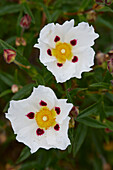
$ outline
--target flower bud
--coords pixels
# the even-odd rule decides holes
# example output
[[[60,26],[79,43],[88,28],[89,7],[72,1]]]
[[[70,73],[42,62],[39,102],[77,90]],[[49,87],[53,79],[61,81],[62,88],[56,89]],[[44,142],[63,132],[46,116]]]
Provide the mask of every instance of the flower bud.
[[[78,107],[74,106],[73,106],[70,112],[70,116],[76,118],[78,116],[79,112],[79,111]]]
[[[16,37],[16,41],[15,42],[16,46],[21,46],[19,45],[26,46],[26,42],[24,38],[22,37]]]
[[[7,63],[10,63],[14,61],[16,56],[16,51],[15,51],[11,49],[4,49],[4,55],[3,53],[4,58]]]
[[[13,84],[11,88],[11,91],[14,93],[18,92],[19,89],[17,85],[15,84]]]
[[[92,11],[87,12],[87,17],[88,21],[92,22],[96,21],[97,15],[96,17],[96,12],[94,10],[90,10]]]
[[[113,76],[113,57],[111,57],[107,64],[108,64],[107,67],[108,65],[108,69],[112,76]]]
[[[113,132],[113,131],[108,128],[105,128],[105,132],[108,133]]]
[[[98,52],[96,56],[97,61],[98,65],[102,65],[102,64],[105,60],[105,54],[101,52]]]
[[[27,14],[26,14],[21,18],[20,25],[21,27],[27,29],[28,29],[31,23],[31,16],[30,16]]]

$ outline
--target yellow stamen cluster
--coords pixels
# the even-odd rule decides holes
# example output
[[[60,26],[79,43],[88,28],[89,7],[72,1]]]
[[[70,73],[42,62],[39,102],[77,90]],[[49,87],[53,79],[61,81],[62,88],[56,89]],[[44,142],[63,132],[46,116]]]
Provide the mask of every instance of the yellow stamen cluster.
[[[59,63],[65,63],[67,58],[68,61],[69,60],[71,60],[73,56],[72,49],[72,48],[71,44],[65,43],[66,42],[63,43],[59,41],[56,43],[55,49],[54,47],[52,50],[52,56],[55,56],[57,59]]]
[[[54,109],[50,110],[49,109],[48,107],[44,106],[42,107],[41,108],[39,112],[36,112],[35,117],[37,124],[39,127],[39,128],[47,130],[48,128],[52,126],[52,127],[56,125],[56,120],[55,122],[56,116],[57,115]]]

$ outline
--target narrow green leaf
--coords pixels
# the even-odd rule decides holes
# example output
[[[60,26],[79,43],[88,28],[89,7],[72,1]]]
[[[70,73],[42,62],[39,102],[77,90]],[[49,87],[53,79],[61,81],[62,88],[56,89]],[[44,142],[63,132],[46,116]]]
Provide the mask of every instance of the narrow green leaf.
[[[107,127],[108,128],[113,131],[113,122],[109,121],[110,120],[105,120],[105,124]]]
[[[11,87],[13,83],[13,76],[12,76],[9,74],[4,72],[0,72],[0,80],[2,81],[7,85]]]
[[[97,83],[95,83],[90,85],[89,87],[96,88],[104,88],[108,89],[109,87],[109,83],[101,82]]]
[[[27,3],[23,3],[23,6],[24,12],[30,15],[32,19],[32,23],[36,24],[35,23],[35,19],[31,10]]]
[[[103,24],[104,25],[112,30],[113,30],[113,24],[112,26],[111,22],[108,21],[99,16],[98,17],[97,22],[98,20],[99,24]]]
[[[52,20],[52,18],[47,7],[48,6],[46,6],[42,3],[41,2],[39,3],[41,7],[42,7],[44,12],[45,12],[48,22],[51,22]]]
[[[31,92],[34,85],[33,83],[31,84],[26,85],[15,94],[11,99],[11,100],[20,99],[21,99],[29,95]]]
[[[85,118],[77,119],[78,122],[85,124],[84,125],[96,128],[106,128],[106,125],[97,120],[90,117],[83,117]]]
[[[113,12],[113,11],[110,7],[106,6],[104,6],[101,8],[96,10],[99,12]]]
[[[82,111],[80,113],[77,117],[77,121],[78,120],[84,117],[88,117],[87,116],[95,114],[98,110],[97,105],[98,107],[98,102],[88,107]]]
[[[12,5],[8,5],[1,8],[0,9],[0,16],[11,13],[15,13],[20,11],[22,9],[22,5],[20,4],[14,4]]]
[[[13,92],[9,89],[7,90],[6,90],[1,93],[0,92],[0,97],[2,97],[8,94],[12,93]]]
[[[107,117],[112,116],[113,116],[113,106],[104,106],[106,115]]]
[[[18,163],[16,164],[20,163],[25,160],[31,155],[30,150],[28,147],[25,147],[22,151],[16,163]]]
[[[76,129],[75,133],[75,137],[73,147],[73,155],[75,156],[79,150],[85,139],[87,132],[87,126],[82,125],[84,124],[79,124],[79,125]]]

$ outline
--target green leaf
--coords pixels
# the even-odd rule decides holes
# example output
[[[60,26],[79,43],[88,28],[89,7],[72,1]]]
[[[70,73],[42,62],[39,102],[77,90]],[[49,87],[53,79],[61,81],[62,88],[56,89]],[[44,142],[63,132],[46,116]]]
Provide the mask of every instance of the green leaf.
[[[98,102],[88,107],[82,111],[80,113],[77,117],[77,121],[78,120],[85,117],[90,116],[88,115],[92,115],[96,113],[97,113],[98,109]]]
[[[35,25],[35,19],[31,10],[27,3],[23,3],[23,6],[24,12],[30,15],[32,19],[32,21]]]
[[[52,18],[47,7],[48,6],[46,6],[42,3],[41,2],[39,3],[41,7],[42,7],[44,12],[46,15],[48,22],[51,22],[52,20]]]
[[[20,163],[25,160],[31,155],[30,150],[28,147],[25,147],[22,151],[16,163],[18,163],[16,164]]]
[[[12,93],[13,92],[9,89],[4,91],[0,94],[0,97],[2,97],[8,94]]]
[[[104,25],[112,30],[113,30],[113,25],[111,24],[112,23],[108,21],[99,16],[98,15],[98,19],[97,20],[99,24],[103,24]]]
[[[85,124],[84,125],[96,128],[106,128],[106,125],[97,120],[90,117],[83,117],[85,118],[77,119],[78,122]]]
[[[89,85],[89,87],[96,88],[104,88],[109,89],[109,83],[99,82],[100,83],[96,83]]]
[[[110,120],[105,120],[105,124],[107,127],[108,128],[113,131],[113,122],[109,121]]]
[[[75,137],[73,147],[73,155],[75,156],[79,150],[85,139],[87,132],[87,126],[82,125],[84,124],[79,124],[79,125],[76,129],[75,133]]]
[[[31,83],[33,84],[30,84],[26,85],[15,94],[11,99],[11,100],[20,99],[21,99],[28,96],[31,92],[33,87],[34,87],[35,84]]]
[[[12,76],[9,74],[4,72],[0,72],[0,80],[2,81],[7,85],[11,87],[13,83],[13,76]]]
[[[104,6],[100,9],[98,9],[95,11],[102,12],[113,12],[113,11],[110,7],[106,6]]]
[[[7,14],[19,12],[22,8],[22,5],[20,4],[15,4],[11,5],[8,5],[1,8],[0,9],[0,16]]]
[[[113,106],[104,106],[105,110],[105,114],[108,116],[106,117],[113,116]]]

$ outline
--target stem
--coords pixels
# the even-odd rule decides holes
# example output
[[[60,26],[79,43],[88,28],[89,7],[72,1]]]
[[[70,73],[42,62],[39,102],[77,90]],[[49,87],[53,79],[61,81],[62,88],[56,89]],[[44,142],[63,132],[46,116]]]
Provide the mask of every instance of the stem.
[[[26,66],[16,61],[14,61],[15,65],[16,63],[17,65],[27,69],[30,69],[32,67],[30,66]]]

